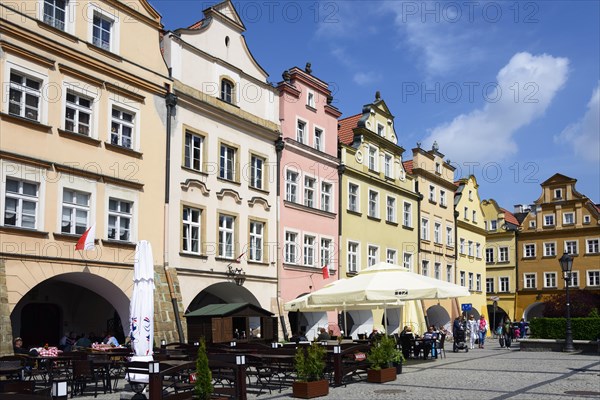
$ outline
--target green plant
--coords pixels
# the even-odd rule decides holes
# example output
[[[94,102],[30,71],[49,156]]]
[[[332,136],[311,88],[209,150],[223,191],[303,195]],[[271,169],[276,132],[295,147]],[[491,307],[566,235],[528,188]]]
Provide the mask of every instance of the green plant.
[[[565,339],[566,323],[566,318],[535,318],[528,322],[533,338],[544,339]],[[574,340],[595,340],[600,331],[600,318],[572,318],[571,323]]]
[[[395,339],[386,335],[382,335],[376,342],[372,344],[367,359],[371,365],[371,369],[377,370],[390,367],[392,362],[398,362],[398,360],[404,361],[404,358],[400,350],[396,349],[396,343]]]
[[[212,375],[209,365],[206,347],[205,339],[202,337],[199,345],[196,362],[196,373],[195,394],[202,400],[208,400],[213,392]]]
[[[322,379],[324,374],[326,352],[325,348],[315,341],[306,347],[299,347],[296,352],[294,360],[294,364],[299,381],[317,381]]]

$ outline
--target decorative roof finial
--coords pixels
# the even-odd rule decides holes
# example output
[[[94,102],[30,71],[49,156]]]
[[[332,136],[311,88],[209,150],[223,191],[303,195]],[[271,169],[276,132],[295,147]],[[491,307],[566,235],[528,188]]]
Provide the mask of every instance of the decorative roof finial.
[[[290,70],[285,70],[282,75],[282,77],[284,81],[289,83],[291,79],[291,75],[289,71]]]
[[[381,96],[380,91],[376,91],[375,97],[376,101],[377,101],[381,100]]]
[[[333,101],[333,97],[330,93],[328,96],[327,94],[327,104],[330,105],[331,105]]]
[[[421,148],[421,144],[423,143],[420,142],[418,142],[416,143],[418,148]]]
[[[305,68],[305,72],[309,74],[312,74],[311,62],[307,62]]]
[[[437,142],[438,141],[434,141],[433,145],[432,146],[432,150],[437,152],[439,150],[439,146]]]

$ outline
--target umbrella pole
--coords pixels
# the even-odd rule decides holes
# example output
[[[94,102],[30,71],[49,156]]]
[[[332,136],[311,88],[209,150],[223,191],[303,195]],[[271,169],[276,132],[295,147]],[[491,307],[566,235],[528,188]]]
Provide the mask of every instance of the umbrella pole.
[[[387,306],[385,302],[384,303],[384,324],[385,334],[388,335],[389,335],[388,329],[387,312]]]
[[[343,305],[344,317],[344,335],[347,336],[348,336],[347,325],[347,314],[346,309],[346,305],[345,301]]]

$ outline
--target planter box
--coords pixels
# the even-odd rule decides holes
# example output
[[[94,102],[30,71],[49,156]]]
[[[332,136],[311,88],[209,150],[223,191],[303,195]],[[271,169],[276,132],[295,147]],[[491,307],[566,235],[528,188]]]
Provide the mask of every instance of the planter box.
[[[329,392],[329,385],[327,380],[319,380],[321,381],[301,382],[293,382],[292,388],[294,397],[303,398],[307,399],[316,397],[327,396]]]
[[[378,370],[374,370],[370,369],[367,370],[367,381],[373,383],[382,383],[396,380],[397,372],[395,366],[390,368],[386,368]]]

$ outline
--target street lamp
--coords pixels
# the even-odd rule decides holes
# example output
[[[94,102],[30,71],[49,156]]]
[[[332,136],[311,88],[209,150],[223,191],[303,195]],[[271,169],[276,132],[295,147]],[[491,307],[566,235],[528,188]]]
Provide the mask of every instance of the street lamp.
[[[571,327],[570,304],[569,290],[569,286],[570,282],[573,263],[573,259],[570,255],[565,252],[559,260],[560,265],[563,272],[563,277],[565,281],[566,297],[566,332],[565,345],[563,349],[564,352],[574,352],[575,350],[573,345],[573,341]]]
[[[228,267],[226,274],[228,278],[229,279],[235,282],[236,285],[241,286],[243,285],[246,279],[246,275],[245,271],[241,268],[233,268],[230,263],[227,267]]]

